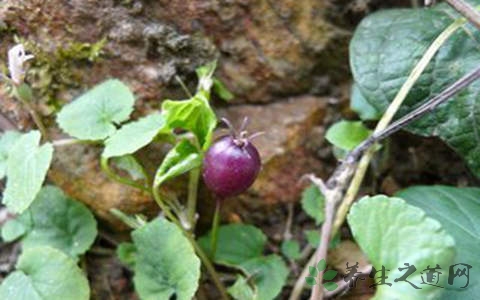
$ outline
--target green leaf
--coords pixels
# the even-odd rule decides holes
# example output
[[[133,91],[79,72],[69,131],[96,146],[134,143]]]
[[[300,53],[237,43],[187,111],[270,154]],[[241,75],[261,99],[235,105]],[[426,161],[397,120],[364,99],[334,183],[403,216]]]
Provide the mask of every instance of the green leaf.
[[[162,108],[165,118],[167,126],[172,130],[176,128],[181,128],[193,132],[198,140],[200,146],[205,150],[210,146],[213,132],[216,126],[217,122],[216,116],[208,102],[208,96],[206,92],[200,91],[192,99],[179,101],[165,100],[162,104]]]
[[[120,81],[115,79],[110,79],[96,86],[67,105],[63,107],[58,115],[57,120],[60,127],[67,133],[72,136],[81,140],[102,140],[114,134],[116,130],[116,125],[127,120],[133,110],[135,100],[134,96],[128,87]]]
[[[102,156],[108,158],[122,156],[128,154],[132,154],[150,143],[165,127],[165,120],[163,114],[157,113],[145,117],[133,122],[124,125],[105,141],[105,147]]]
[[[112,159],[116,167],[127,172],[133,180],[138,180],[147,178],[144,170],[142,166],[133,155],[123,155],[125,156],[115,157]]]
[[[232,266],[238,266],[244,262],[262,255],[267,239],[261,230],[251,225],[239,224],[231,224],[227,225],[221,226],[218,229],[217,247],[214,260],[217,263]],[[206,253],[211,253],[210,248],[211,234],[210,232],[198,240],[199,245],[204,249]]]
[[[11,219],[4,224],[1,229],[1,236],[4,242],[11,242],[23,236],[29,230],[23,223],[16,219]]]
[[[308,276],[308,277],[305,278],[307,285],[312,286],[316,285],[317,283],[315,278],[313,277]]]
[[[257,299],[257,295],[256,290],[249,285],[247,280],[245,277],[236,275],[238,276],[235,282],[232,286],[227,289],[228,293],[236,300],[253,300]]]
[[[8,158],[7,167],[7,182],[3,202],[12,213],[21,213],[27,209],[31,204],[40,190],[50,165],[53,153],[53,146],[49,143],[39,146],[41,136],[38,131],[32,131],[19,137],[11,150]]]
[[[165,157],[157,171],[155,176],[154,185],[159,186],[166,181],[172,178],[180,175],[200,166],[202,162],[202,158],[198,151],[196,147],[191,144],[188,140],[183,140],[173,147]]]
[[[294,240],[286,240],[282,243],[281,248],[281,250],[284,255],[289,258],[293,260],[299,259],[301,255],[300,246],[298,242]]]
[[[334,282],[325,282],[323,285],[325,289],[329,291],[333,291],[338,288],[338,284]]]
[[[234,97],[234,96],[223,83],[222,81],[221,81],[217,78],[213,78],[213,89],[216,94],[223,100],[228,102],[232,100]]]
[[[460,15],[442,4],[432,9],[404,9],[386,10],[372,14],[365,18],[357,28],[350,45],[350,60],[354,79],[365,99],[379,111],[384,112],[405,81],[408,75],[435,38]],[[438,136],[461,155],[475,174],[480,177],[480,142],[477,108],[479,104],[480,81],[475,81],[449,101],[406,128],[411,132],[425,136]],[[440,49],[409,93],[397,116],[401,116],[412,110],[426,99],[436,95],[468,72],[477,67],[480,60],[479,44],[480,32],[470,25],[464,25],[462,29],[457,30]],[[470,1],[474,5],[480,4],[480,0]]]
[[[456,248],[457,252],[454,263],[464,263],[474,266],[470,271],[470,279],[476,278],[480,278],[480,271],[478,263],[480,260],[480,255],[479,251],[471,251],[478,248],[478,242],[480,239],[480,206],[480,188],[460,188],[445,186],[416,186],[400,191],[396,196],[403,198],[407,202],[424,210],[427,215],[439,221],[447,233],[454,237],[456,244]],[[469,286],[464,289],[452,290],[448,284],[442,299],[473,299],[480,294],[480,283],[476,280],[470,280]],[[449,266],[441,266],[445,269]]]
[[[2,283],[0,287],[0,299],[31,300],[86,300],[90,299],[90,294],[88,282],[85,276],[72,259],[59,250],[47,247],[38,247],[25,250],[20,257],[16,266],[17,270],[10,274]]]
[[[52,186],[46,186],[40,191],[35,200],[28,210],[18,216],[16,224],[18,232],[25,231],[22,240],[22,245],[23,249],[27,249],[42,246],[47,246],[58,249],[70,256],[75,258],[77,256],[85,253],[93,243],[97,234],[96,222],[91,212],[81,203],[65,196],[61,190]]]
[[[331,143],[341,149],[349,151],[354,149],[357,146],[363,141],[371,135],[371,131],[365,127],[361,121],[347,121],[343,120],[332,125],[327,131],[326,135],[326,139]]]
[[[348,216],[348,220],[353,236],[374,267],[379,271],[383,266],[389,270],[387,275],[393,286],[382,285],[378,286],[374,299],[438,299],[442,289],[429,285],[421,285],[421,290],[416,290],[407,282],[393,282],[393,280],[402,276],[405,272],[398,269],[404,267],[404,263],[416,266],[419,270],[408,277],[409,281],[418,286],[422,282],[420,272],[429,265],[434,267],[437,263],[444,268],[451,264],[455,255],[455,243],[453,238],[444,230],[439,222],[427,216],[424,211],[417,207],[407,204],[403,199],[379,195],[372,197],[365,197],[353,205]],[[443,286],[446,276],[440,278],[439,286]]]
[[[117,255],[120,261],[131,268],[133,268],[135,264],[136,248],[134,244],[126,242],[124,242],[119,244],[116,250]]]
[[[317,270],[320,272],[324,271],[326,268],[326,263],[325,259],[323,259],[319,261],[317,265]]]
[[[367,99],[363,96],[357,84],[353,84],[351,94],[351,100],[350,105],[352,110],[358,114],[361,119],[366,121],[369,120],[378,120],[382,117],[382,112],[377,110],[373,105],[369,103]]]
[[[193,248],[188,240],[177,226],[161,217],[134,231],[132,235],[133,241],[137,250],[135,260],[135,271],[134,282],[136,290],[141,299],[147,300],[168,299],[174,295],[176,300],[190,300],[194,295],[198,287],[198,283],[200,276],[200,262],[195,253]]]
[[[309,266],[309,272],[310,276],[314,276],[313,277],[317,276],[318,272],[316,268],[312,266]]]
[[[326,271],[323,275],[323,280],[328,280],[326,281],[334,279],[337,274],[338,274],[338,272],[334,270],[330,270]]]
[[[7,163],[10,151],[14,145],[17,140],[21,137],[21,133],[20,133],[16,131],[6,131],[0,138],[0,179],[3,179],[5,177],[7,168]]]
[[[253,258],[241,264],[240,268],[248,275],[253,277],[253,281],[257,288],[258,295],[257,300],[268,300],[275,299],[280,293],[286,282],[289,272],[289,270],[283,260],[277,255],[269,255],[269,256]]]
[[[324,211],[325,199],[323,195],[317,187],[313,185],[305,189],[302,194],[302,198],[301,202],[303,210],[311,217],[316,220],[316,225],[320,225],[324,220]]]

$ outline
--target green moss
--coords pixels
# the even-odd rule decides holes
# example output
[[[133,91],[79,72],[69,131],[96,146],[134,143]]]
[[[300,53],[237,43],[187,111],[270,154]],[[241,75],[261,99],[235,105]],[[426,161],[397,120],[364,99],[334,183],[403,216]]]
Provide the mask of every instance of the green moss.
[[[45,104],[53,111],[59,109],[62,103],[57,99],[57,94],[66,89],[80,86],[82,75],[79,66],[98,61],[102,53],[102,50],[106,42],[105,38],[97,42],[90,43],[71,42],[64,46],[58,46],[53,52],[45,50],[40,44],[26,40],[18,39],[18,41],[24,44],[27,51],[31,52],[35,57],[31,64],[27,74],[27,81],[31,84],[38,102]]]

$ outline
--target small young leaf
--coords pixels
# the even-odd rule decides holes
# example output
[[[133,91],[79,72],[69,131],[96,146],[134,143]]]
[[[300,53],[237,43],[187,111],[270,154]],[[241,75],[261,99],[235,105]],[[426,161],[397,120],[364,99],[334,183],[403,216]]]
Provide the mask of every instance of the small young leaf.
[[[200,91],[192,98],[188,100],[179,101],[165,100],[162,104],[162,109],[165,116],[166,124],[170,129],[181,128],[193,132],[198,140],[200,146],[205,150],[210,146],[212,138],[213,130],[215,129],[217,122],[216,116],[208,102],[208,96],[204,91]]]
[[[110,79],[96,86],[67,105],[63,107],[58,115],[57,120],[58,124],[65,132],[74,137],[81,140],[102,140],[112,135],[116,130],[116,125],[128,119],[132,111],[135,100],[134,96],[128,87],[120,81],[115,79]]]
[[[97,234],[96,222],[91,212],[81,203],[66,197],[60,189],[52,186],[45,186],[38,194],[35,200],[28,210],[18,216],[16,220],[18,225],[23,227],[25,231],[22,238],[22,246],[24,250],[27,249],[42,246],[48,246],[59,250],[74,258],[86,252],[94,242]]]
[[[51,162],[53,153],[53,146],[49,143],[39,146],[41,136],[38,131],[32,131],[18,138],[11,150],[8,158],[7,167],[7,182],[4,194],[3,203],[7,206],[8,210],[14,213],[21,213],[27,209],[31,204],[40,190]]]
[[[334,279],[335,277],[338,273],[336,270],[330,270],[326,271],[323,275],[323,280],[327,281],[330,280]]]
[[[128,154],[132,154],[150,143],[165,127],[165,120],[163,114],[157,113],[142,118],[137,121],[129,123],[123,126],[112,135],[105,141],[105,147],[102,156],[108,158],[122,156]]]
[[[136,248],[134,284],[137,292],[141,299],[170,299],[174,294],[176,299],[181,300],[187,300],[192,299],[198,287],[198,282],[200,278],[200,261],[196,255],[192,246],[188,240],[177,226],[162,218],[159,218],[134,231],[132,235],[134,244]]]
[[[305,278],[307,285],[312,286],[316,285],[317,283],[315,278],[313,277],[308,276],[308,277]]]
[[[16,266],[17,270],[9,274],[2,283],[0,287],[0,299],[29,300],[51,300],[55,299],[70,300],[86,300],[90,299],[90,292],[87,279],[83,273],[78,267],[75,262],[61,251],[48,247],[36,247],[24,251],[21,255]]]
[[[213,78],[213,89],[216,94],[223,100],[228,102],[234,98],[234,96],[223,83],[223,82],[218,79],[218,78]]]
[[[236,300],[253,300],[257,299],[257,294],[256,290],[249,285],[247,280],[245,277],[236,275],[238,276],[235,282],[232,286],[227,289],[228,293]]]
[[[316,220],[316,225],[321,224],[324,220],[324,210],[325,200],[323,195],[317,187],[312,185],[304,190],[302,196],[301,204],[304,211],[311,217]]]
[[[200,166],[202,161],[201,155],[199,153],[196,147],[191,144],[188,140],[181,140],[175,147],[171,149],[162,162],[156,173],[154,183],[156,186],[160,186],[162,184],[167,180],[180,175]]]
[[[230,224],[228,225],[220,226],[218,232],[217,247],[214,260],[217,263],[232,266],[237,266],[249,260],[262,255],[267,239],[261,230],[251,225],[239,224]],[[204,249],[206,253],[210,253],[210,244],[211,234],[210,232],[198,240],[199,245]]]
[[[403,199],[378,195],[373,197],[364,197],[352,206],[347,218],[353,235],[363,252],[367,255],[369,260],[378,270],[383,266],[389,270],[388,278],[399,278],[404,272],[397,268],[405,263],[416,266],[434,266],[438,264],[443,267],[451,264],[455,255],[455,240],[447,234],[438,221],[426,216],[425,212],[419,208],[408,204]],[[398,298],[401,293],[402,298],[429,299],[438,299],[442,289],[429,285],[422,285],[422,289],[414,289],[406,282],[398,282],[391,286],[381,285],[377,287],[376,294],[383,299]],[[409,281],[418,284],[422,282],[420,271],[407,277]],[[439,285],[444,286],[446,277],[440,277]]]
[[[3,179],[5,177],[7,168],[7,163],[10,151],[14,145],[17,140],[21,137],[21,133],[20,133],[16,131],[6,131],[0,138],[0,179]]]
[[[323,272],[321,271],[325,270],[326,266],[326,262],[325,259],[323,259],[319,261],[317,265],[317,268],[319,272]]]
[[[282,243],[281,248],[281,250],[284,255],[289,258],[293,260],[299,259],[301,255],[300,246],[298,242],[294,240],[286,240]]]
[[[312,266],[309,266],[309,272],[310,276],[314,276],[313,277],[317,276],[318,272],[316,268]]]
[[[283,260],[277,255],[269,255],[269,256],[253,258],[241,264],[240,268],[249,276],[253,276],[253,280],[258,292],[258,300],[271,300],[277,298],[286,282],[289,272],[289,270]]]
[[[134,156],[130,155],[123,155],[125,156],[115,157],[112,160],[116,167],[127,172],[133,180],[138,180],[147,178],[146,177],[146,175],[142,166],[136,159]]]
[[[371,135],[371,131],[364,126],[362,122],[358,121],[346,121],[344,120],[339,122],[332,125],[327,131],[326,135],[326,139],[332,144],[340,148],[341,149],[349,151],[352,150],[363,141]]]
[[[4,224],[1,229],[1,236],[4,242],[11,242],[23,236],[29,229],[30,228],[26,228],[24,224],[16,219],[11,219]]]
[[[329,291],[333,291],[338,288],[338,284],[334,282],[325,282],[323,285],[325,289]]]
[[[134,244],[126,242],[124,242],[119,244],[116,250],[117,256],[121,262],[130,267],[130,268],[134,268],[135,262],[136,248]]]

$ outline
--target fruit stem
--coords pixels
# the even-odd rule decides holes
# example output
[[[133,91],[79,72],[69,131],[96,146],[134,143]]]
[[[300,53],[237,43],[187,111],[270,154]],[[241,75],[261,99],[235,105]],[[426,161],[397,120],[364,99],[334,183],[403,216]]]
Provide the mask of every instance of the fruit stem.
[[[194,231],[196,220],[196,208],[197,200],[198,186],[200,174],[200,168],[195,168],[190,171],[189,176],[188,192],[187,207],[187,219],[190,225],[191,231]]]
[[[218,230],[220,218],[220,215],[221,201],[217,198],[216,203],[215,211],[212,224],[211,235],[211,246],[210,244],[211,252],[211,256],[213,260],[215,257],[216,250],[217,246],[218,234]]]

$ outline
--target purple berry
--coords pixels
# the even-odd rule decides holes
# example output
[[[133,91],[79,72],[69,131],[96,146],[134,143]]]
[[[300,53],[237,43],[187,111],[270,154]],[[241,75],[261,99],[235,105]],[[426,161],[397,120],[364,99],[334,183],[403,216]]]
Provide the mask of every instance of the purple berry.
[[[224,136],[212,145],[205,155],[203,167],[203,179],[208,188],[221,200],[241,193],[248,189],[254,182],[261,168],[261,162],[259,154],[256,148],[249,140],[253,137],[246,138],[246,132],[242,131],[238,139],[235,134]]]

